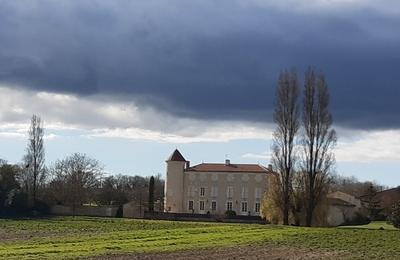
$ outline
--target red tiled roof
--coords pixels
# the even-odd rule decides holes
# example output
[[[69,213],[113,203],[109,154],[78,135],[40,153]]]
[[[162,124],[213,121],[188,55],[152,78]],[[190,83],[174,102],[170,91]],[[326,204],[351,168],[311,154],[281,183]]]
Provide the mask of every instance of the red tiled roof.
[[[396,187],[398,188],[394,188],[386,190],[379,192],[376,194],[376,198],[380,201],[380,204],[384,207],[390,207],[395,203],[399,201],[400,201],[400,187]]]
[[[221,164],[215,163],[203,163],[187,168],[186,171],[207,172],[238,172],[259,173],[270,173],[270,172],[267,168],[260,165],[254,164],[231,164],[227,165],[222,163]]]
[[[398,188],[394,188],[386,190],[381,191],[376,193],[375,198],[376,199],[378,200],[381,207],[385,208],[390,207],[395,203],[399,201],[400,201],[400,187],[396,187]],[[368,195],[362,195],[364,196],[360,196],[360,200],[364,202],[367,202],[368,200]]]
[[[168,161],[181,161],[185,162],[186,161],[184,157],[182,155],[178,150],[179,149],[176,149],[167,160]]]

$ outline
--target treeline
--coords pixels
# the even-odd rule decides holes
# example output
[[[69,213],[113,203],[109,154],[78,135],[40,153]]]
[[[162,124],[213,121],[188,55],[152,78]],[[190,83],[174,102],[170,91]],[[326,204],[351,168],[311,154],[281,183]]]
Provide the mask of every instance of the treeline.
[[[138,204],[147,205],[154,205],[155,202],[161,208],[163,200],[164,180],[158,175],[151,177],[120,175],[112,175],[105,173],[104,168],[99,161],[84,154],[75,153],[57,161],[49,166],[45,166],[44,137],[44,129],[40,117],[33,115],[31,122],[26,153],[21,163],[17,164],[10,164],[4,160],[0,160],[0,214],[20,214],[47,213],[52,205],[78,206],[85,205],[107,205],[120,206],[127,202],[134,201]]]
[[[370,193],[375,193],[380,192],[384,190],[389,189],[389,187],[374,182],[368,181],[360,181],[356,178],[354,176],[348,177],[337,175],[332,175],[331,179],[330,188],[331,191],[340,191],[351,195],[355,197],[359,197],[367,195]]]

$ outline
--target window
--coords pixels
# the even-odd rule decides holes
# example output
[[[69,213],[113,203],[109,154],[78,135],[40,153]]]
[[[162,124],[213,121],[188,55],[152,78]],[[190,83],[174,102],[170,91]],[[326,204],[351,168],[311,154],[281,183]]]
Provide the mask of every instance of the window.
[[[212,211],[216,211],[217,209],[217,202],[216,201],[212,201],[211,207]]]
[[[188,209],[191,211],[194,209],[193,204],[194,203],[193,200],[190,200],[188,203]]]
[[[200,201],[199,204],[199,209],[200,211],[204,211],[205,207],[205,202],[204,201]]]
[[[242,190],[242,199],[247,199],[248,197],[248,188],[247,187],[243,187]]]
[[[260,203],[256,202],[258,203],[255,203],[255,212],[258,213],[260,212]]]
[[[227,198],[232,198],[233,196],[233,186],[228,186],[227,189]]]
[[[202,187],[200,189],[200,196],[203,197],[205,196],[205,189],[206,188]]]
[[[226,205],[228,206],[226,208],[228,211],[232,211],[232,202],[230,201],[229,202],[228,201]]]
[[[242,202],[241,207],[242,205],[241,210],[243,212],[247,212],[247,202]]]

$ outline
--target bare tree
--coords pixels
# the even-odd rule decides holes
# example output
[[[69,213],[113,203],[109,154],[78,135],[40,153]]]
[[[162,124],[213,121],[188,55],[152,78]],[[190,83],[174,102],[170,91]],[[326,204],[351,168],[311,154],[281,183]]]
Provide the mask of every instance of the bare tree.
[[[333,182],[331,185],[331,191],[339,191],[352,195],[356,197],[365,197],[364,195],[368,194],[368,189],[370,188],[371,184],[375,187],[377,192],[387,189],[389,189],[389,187],[376,183],[372,183],[368,181],[363,181],[365,182],[360,181],[356,178],[353,176],[348,177],[346,176],[334,175],[333,178]]]
[[[301,169],[305,179],[305,187],[306,203],[305,207],[306,211],[306,225],[311,226],[313,218],[313,213],[319,202],[323,197],[326,187],[329,182],[329,175],[335,162],[334,155],[332,151],[337,139],[336,133],[332,128],[332,117],[329,108],[329,92],[323,73],[317,73],[310,68],[305,75],[303,110],[303,125],[304,133],[302,143],[303,148],[302,169]]]
[[[100,185],[103,174],[103,168],[98,161],[83,154],[76,153],[56,162],[52,169],[53,180],[51,181],[50,185],[58,188],[57,195],[58,195],[58,201],[62,203],[71,205],[74,207],[90,202],[94,197],[94,192]]]
[[[148,204],[146,200],[150,194],[150,185],[149,185],[151,177],[120,175],[110,175],[103,179],[101,186],[97,191],[96,202],[103,205],[121,205],[130,201],[134,201],[141,207],[146,208]],[[162,205],[164,194],[164,181],[160,174],[154,175],[154,191],[153,198],[154,204],[154,211],[163,211],[163,205]]]
[[[130,176],[116,175],[110,175],[102,180],[101,188],[97,192],[96,200],[98,204],[105,205],[117,205],[119,206],[130,201],[133,192],[133,188],[131,186],[128,181]]]
[[[44,180],[45,176],[45,154],[43,137],[44,135],[44,130],[42,122],[40,117],[34,114],[31,119],[31,124],[28,133],[29,137],[28,138],[27,154],[25,155],[24,159],[26,166],[26,172],[25,181],[26,189],[31,198],[32,202],[31,203],[34,208],[36,206],[37,194],[39,184]]]
[[[304,212],[306,197],[305,187],[307,186],[305,184],[306,180],[305,175],[302,171],[298,171],[294,174],[292,184],[292,194],[291,211],[293,219],[293,224],[297,226],[301,225],[303,223],[305,212]]]
[[[155,177],[155,183],[154,202],[158,204],[156,209],[154,210],[161,212],[163,211],[164,193],[164,188],[165,182],[161,175],[161,174],[158,173]]]
[[[276,189],[273,189],[279,194],[275,194],[275,196],[279,201],[280,208],[282,212],[283,222],[284,226],[289,224],[289,213],[291,200],[292,186],[292,180],[295,169],[295,163],[296,159],[295,150],[295,139],[300,125],[299,100],[299,88],[297,74],[293,71],[290,72],[285,70],[280,74],[276,94],[276,99],[274,115],[274,120],[277,126],[273,135],[272,154],[272,162],[277,173],[276,178]]]

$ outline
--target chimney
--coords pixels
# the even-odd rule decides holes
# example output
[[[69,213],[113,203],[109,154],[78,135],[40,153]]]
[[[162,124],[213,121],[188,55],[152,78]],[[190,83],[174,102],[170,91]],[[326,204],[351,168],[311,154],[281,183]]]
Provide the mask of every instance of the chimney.
[[[186,161],[186,169],[190,168],[190,161]]]
[[[230,160],[228,159],[225,160],[225,165],[228,166],[230,165]]]
[[[273,171],[273,169],[272,164],[268,164],[268,169],[269,171]]]

